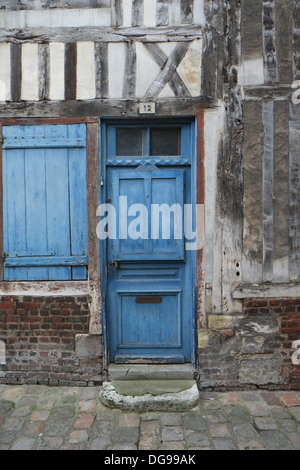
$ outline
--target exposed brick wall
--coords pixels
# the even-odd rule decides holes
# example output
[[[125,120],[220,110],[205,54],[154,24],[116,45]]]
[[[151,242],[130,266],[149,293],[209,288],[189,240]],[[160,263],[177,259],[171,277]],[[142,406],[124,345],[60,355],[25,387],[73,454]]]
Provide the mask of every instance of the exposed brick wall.
[[[292,348],[293,342],[300,340],[300,299],[248,299],[243,302],[243,314],[229,315],[208,315],[208,324],[207,337],[199,352],[199,384],[202,389],[209,389],[259,388],[272,389],[300,389],[300,365],[293,364],[292,357],[296,350]]]
[[[75,353],[75,335],[80,334],[88,334],[89,326],[89,306],[87,297],[58,297],[54,298],[44,297],[14,297],[6,296],[0,298],[0,341],[4,341],[6,348],[6,365],[0,365],[0,383],[34,383],[54,385],[85,385],[101,381],[102,365],[101,359],[92,359],[88,358],[78,359]]]

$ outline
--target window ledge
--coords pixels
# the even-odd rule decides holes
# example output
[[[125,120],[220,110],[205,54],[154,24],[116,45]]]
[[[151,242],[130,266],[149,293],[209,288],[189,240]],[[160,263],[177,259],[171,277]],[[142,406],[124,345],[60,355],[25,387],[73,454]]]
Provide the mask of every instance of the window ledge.
[[[15,296],[24,296],[47,297],[70,296],[68,297],[86,296],[90,295],[89,286],[89,281],[15,281],[10,281],[8,282],[0,282],[0,296],[4,296],[8,295]]]
[[[244,283],[240,284],[233,290],[232,295],[234,299],[262,298],[295,298],[300,297],[300,282],[289,282],[287,283],[270,283],[252,284]]]

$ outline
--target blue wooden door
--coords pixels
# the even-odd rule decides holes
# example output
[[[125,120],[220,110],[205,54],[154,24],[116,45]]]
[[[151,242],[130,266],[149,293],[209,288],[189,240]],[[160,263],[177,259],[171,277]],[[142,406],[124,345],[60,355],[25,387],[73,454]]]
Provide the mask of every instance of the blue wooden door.
[[[107,159],[107,182],[106,201],[111,205],[115,221],[107,240],[107,268],[109,357],[111,362],[123,363],[156,362],[182,363],[193,361],[193,293],[192,265],[193,253],[185,250],[184,227],[184,205],[191,201],[191,167],[183,160],[181,154],[176,156],[172,166],[158,156],[133,160],[127,159],[126,165],[119,160]],[[178,165],[174,164],[178,158]]]

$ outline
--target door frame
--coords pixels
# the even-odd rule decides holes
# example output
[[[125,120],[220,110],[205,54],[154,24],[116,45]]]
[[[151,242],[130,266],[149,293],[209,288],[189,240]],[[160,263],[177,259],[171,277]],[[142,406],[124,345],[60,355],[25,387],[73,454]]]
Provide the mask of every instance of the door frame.
[[[99,154],[100,162],[99,169],[100,204],[107,202],[106,189],[107,174],[106,155],[107,144],[106,137],[106,125],[127,124],[157,125],[157,123],[176,124],[191,124],[191,201],[196,204],[204,204],[204,110],[201,110],[197,116],[186,116],[147,118],[104,118],[99,120]],[[191,273],[193,294],[192,305],[192,349],[191,353],[193,366],[197,366],[198,354],[198,349],[197,342],[199,325],[203,327],[203,321],[204,315],[202,310],[204,306],[203,298],[204,294],[203,257],[203,247],[192,256],[191,267]],[[107,240],[100,240],[100,259],[102,311],[103,353],[103,362],[105,371],[110,363],[109,356],[109,336],[107,302],[108,285],[107,266]]]

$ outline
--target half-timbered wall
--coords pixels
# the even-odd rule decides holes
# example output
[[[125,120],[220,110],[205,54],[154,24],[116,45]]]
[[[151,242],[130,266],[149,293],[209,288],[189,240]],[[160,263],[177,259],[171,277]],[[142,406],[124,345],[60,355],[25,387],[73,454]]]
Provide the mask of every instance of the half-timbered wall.
[[[88,147],[95,156],[99,150],[97,137],[99,117],[138,117],[138,102],[156,100],[156,116],[198,116],[198,149],[199,203],[205,202],[205,248],[198,258],[198,314],[199,382],[202,387],[257,385],[262,386],[298,386],[299,367],[291,366],[292,344],[300,335],[298,322],[292,332],[290,327],[299,313],[300,241],[300,173],[299,158],[300,132],[300,53],[299,48],[300,0],[65,0],[61,1],[49,0],[0,0],[0,95],[1,117],[10,124],[29,119],[68,118],[88,122]],[[99,276],[98,272],[87,284],[77,286],[84,296],[90,293],[93,313],[89,332],[101,334]],[[95,212],[98,189],[88,176],[89,191],[94,191],[90,218]],[[88,173],[91,177],[98,169],[96,161],[91,158]],[[20,284],[9,287],[17,295],[23,294]],[[35,284],[38,293],[44,296],[46,287]],[[65,296],[66,286],[59,285],[60,293]],[[90,241],[93,229],[89,227]]]

